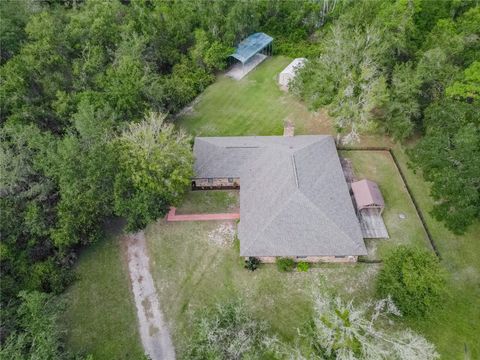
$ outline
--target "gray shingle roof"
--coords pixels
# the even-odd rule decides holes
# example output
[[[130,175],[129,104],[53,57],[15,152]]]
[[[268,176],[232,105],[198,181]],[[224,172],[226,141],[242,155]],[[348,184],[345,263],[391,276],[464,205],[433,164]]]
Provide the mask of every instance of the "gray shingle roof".
[[[239,235],[241,256],[330,256],[365,255],[366,251],[360,228],[341,167],[333,138],[326,135],[289,136],[227,137],[196,138],[194,148],[196,178],[233,177],[240,177],[241,188],[240,195],[240,214]]]

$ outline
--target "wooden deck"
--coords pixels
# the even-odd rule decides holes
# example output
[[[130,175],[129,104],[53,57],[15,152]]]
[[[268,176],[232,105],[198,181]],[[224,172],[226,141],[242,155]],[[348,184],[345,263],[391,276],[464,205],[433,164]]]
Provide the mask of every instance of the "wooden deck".
[[[385,225],[381,214],[378,209],[363,209],[358,215],[362,232],[364,238],[382,238],[386,239],[389,238],[388,232]]]

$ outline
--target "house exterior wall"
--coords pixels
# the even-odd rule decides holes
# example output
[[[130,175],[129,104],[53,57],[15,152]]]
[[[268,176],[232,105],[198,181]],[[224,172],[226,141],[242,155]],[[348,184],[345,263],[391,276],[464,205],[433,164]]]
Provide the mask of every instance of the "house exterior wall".
[[[238,188],[240,187],[240,178],[192,178],[192,188],[205,189]]]
[[[312,263],[324,262],[331,263],[354,263],[358,261],[358,256],[347,256],[343,257],[327,256],[309,256],[305,257],[292,257],[296,262],[300,262],[300,261]],[[263,263],[275,263],[277,257],[271,256],[264,256],[266,257],[259,256],[258,259]],[[249,257],[245,257],[246,261]]]

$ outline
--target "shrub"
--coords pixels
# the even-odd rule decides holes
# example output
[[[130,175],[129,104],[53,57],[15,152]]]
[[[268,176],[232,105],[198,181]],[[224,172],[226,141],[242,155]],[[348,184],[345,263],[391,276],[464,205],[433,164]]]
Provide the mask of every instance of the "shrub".
[[[251,317],[244,306],[241,301],[233,300],[226,303],[219,304],[214,308],[203,309],[195,314],[191,326],[185,353],[181,358],[194,360],[203,359],[224,359],[228,360],[241,359],[264,359],[266,356],[266,340],[267,324],[263,321],[258,321]]]
[[[405,315],[414,316],[420,316],[424,315],[432,308],[438,305],[445,290],[445,283],[444,274],[441,268],[437,257],[431,252],[401,246],[395,250],[385,259],[383,267],[378,277],[377,284],[377,292],[380,297],[385,297],[390,295],[397,306]]]
[[[309,270],[310,266],[310,264],[302,261],[302,262],[297,263],[297,270],[300,272],[307,272]]]
[[[258,258],[254,257],[250,257],[246,260],[245,261],[245,268],[251,271],[254,271],[259,267],[260,261]]]
[[[293,259],[289,258],[277,258],[276,260],[276,264],[279,271],[284,272],[289,272],[293,270],[295,266],[295,263]]]

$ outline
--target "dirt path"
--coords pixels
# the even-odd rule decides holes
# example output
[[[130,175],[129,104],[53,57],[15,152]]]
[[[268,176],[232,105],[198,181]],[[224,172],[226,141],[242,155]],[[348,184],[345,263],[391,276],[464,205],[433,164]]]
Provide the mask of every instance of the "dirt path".
[[[161,312],[159,302],[149,267],[149,258],[147,252],[145,237],[143,231],[125,236],[129,273],[136,307],[141,339],[145,352],[153,360],[175,360],[175,352],[168,329]]]

